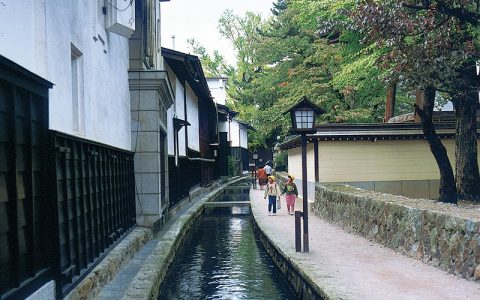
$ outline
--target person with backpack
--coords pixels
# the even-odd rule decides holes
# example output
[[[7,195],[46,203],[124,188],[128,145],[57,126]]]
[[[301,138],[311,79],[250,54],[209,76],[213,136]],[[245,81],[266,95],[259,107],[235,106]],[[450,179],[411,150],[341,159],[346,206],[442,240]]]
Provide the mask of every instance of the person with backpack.
[[[277,215],[276,214],[277,208],[277,197],[280,198],[280,189],[278,185],[275,181],[275,176],[268,176],[268,182],[266,186],[264,197],[264,199],[266,199],[268,195],[268,216],[272,215],[272,210],[273,212],[273,216]]]

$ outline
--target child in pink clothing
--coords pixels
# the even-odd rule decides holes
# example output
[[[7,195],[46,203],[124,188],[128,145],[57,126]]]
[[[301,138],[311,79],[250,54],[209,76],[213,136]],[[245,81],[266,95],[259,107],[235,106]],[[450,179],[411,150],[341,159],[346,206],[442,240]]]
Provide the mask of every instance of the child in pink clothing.
[[[298,192],[296,184],[292,181],[294,181],[294,177],[290,175],[288,175],[287,180],[284,186],[284,188],[282,194],[286,194],[287,212],[291,215],[295,214],[294,213],[294,209],[296,197],[298,196]]]

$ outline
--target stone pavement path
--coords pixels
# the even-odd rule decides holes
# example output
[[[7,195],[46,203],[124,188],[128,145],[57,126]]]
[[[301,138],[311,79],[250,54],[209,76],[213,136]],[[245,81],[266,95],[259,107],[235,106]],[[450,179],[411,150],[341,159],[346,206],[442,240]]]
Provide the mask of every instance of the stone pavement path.
[[[332,299],[430,299],[434,300],[447,299],[480,299],[480,283],[469,281],[447,273],[441,270],[405,256],[362,237],[347,233],[340,228],[324,221],[310,212],[309,216],[309,225],[310,253],[295,252],[294,235],[294,216],[287,215],[286,205],[284,196],[282,196],[282,208],[278,211],[276,216],[268,216],[267,201],[263,199],[263,191],[250,189],[250,196],[253,214],[258,224],[264,233]],[[296,210],[302,210],[302,199],[297,199]]]

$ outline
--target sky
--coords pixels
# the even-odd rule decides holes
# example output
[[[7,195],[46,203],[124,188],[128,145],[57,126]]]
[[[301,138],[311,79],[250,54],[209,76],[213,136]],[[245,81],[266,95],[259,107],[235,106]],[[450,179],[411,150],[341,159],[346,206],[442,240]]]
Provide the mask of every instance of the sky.
[[[163,47],[172,48],[172,35],[175,35],[175,50],[187,53],[192,52],[187,45],[187,39],[193,38],[206,48],[210,55],[214,50],[218,50],[225,58],[229,64],[235,64],[235,54],[232,46],[230,42],[220,36],[217,28],[218,22],[223,12],[227,9],[233,10],[234,14],[243,15],[247,11],[259,13],[265,18],[271,15],[270,10],[273,6],[274,0],[172,0],[169,2],[161,2],[161,42]]]

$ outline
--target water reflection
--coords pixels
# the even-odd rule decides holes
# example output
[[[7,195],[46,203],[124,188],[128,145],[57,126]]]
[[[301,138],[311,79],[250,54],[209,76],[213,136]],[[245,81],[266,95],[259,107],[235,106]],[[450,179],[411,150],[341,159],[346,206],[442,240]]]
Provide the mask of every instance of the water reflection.
[[[255,239],[250,217],[244,214],[232,214],[233,207],[232,208],[215,209],[216,214],[205,216],[196,229],[192,230],[184,243],[177,252],[175,261],[160,291],[159,299],[296,299],[295,295],[271,260],[259,245]]]

